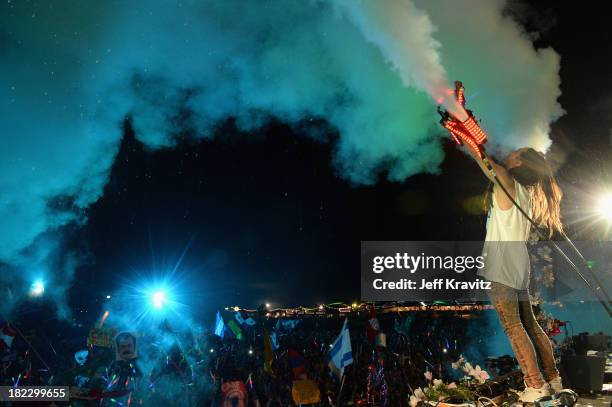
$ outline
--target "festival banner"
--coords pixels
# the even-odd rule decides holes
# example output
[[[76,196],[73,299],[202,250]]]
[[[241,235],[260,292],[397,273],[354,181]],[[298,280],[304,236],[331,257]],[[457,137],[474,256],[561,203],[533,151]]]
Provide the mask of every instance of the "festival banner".
[[[93,327],[89,332],[87,339],[87,346],[95,346],[107,348],[112,348],[113,344],[114,337],[116,333],[115,331],[108,328],[103,328]]]

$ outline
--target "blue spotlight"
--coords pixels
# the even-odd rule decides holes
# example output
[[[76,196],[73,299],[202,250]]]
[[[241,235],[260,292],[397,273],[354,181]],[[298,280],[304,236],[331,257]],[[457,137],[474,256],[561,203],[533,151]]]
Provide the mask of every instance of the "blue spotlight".
[[[112,303],[117,306],[125,307],[123,312],[126,318],[133,318],[134,326],[145,327],[158,326],[161,321],[166,320],[176,325],[176,320],[181,319],[186,317],[186,306],[183,302],[185,297],[185,293],[181,288],[181,284],[176,280],[178,279],[142,277],[112,295]],[[120,315],[120,313],[115,313],[115,315]]]
[[[30,296],[35,297],[39,297],[43,295],[45,290],[44,284],[41,280],[37,280],[31,285],[30,290]]]
[[[158,309],[162,309],[167,302],[168,300],[165,292],[160,290],[161,291],[156,291],[152,293],[151,297],[151,301],[154,308]]]

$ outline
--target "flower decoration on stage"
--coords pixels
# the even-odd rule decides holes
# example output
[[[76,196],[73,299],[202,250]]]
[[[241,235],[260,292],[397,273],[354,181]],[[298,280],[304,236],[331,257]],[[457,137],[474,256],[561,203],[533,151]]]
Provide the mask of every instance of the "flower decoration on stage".
[[[465,363],[466,361],[462,354],[460,357],[457,361],[452,363],[451,365],[452,369],[456,370],[461,368]]]
[[[469,376],[477,380],[478,380],[479,383],[483,383],[490,378],[490,375],[478,365],[475,366],[477,367],[472,367],[472,365],[468,363],[466,363],[464,370],[467,374]]]
[[[413,395],[410,396],[409,400],[409,404],[411,407],[415,407],[421,402],[425,400],[426,398],[425,394],[421,388],[420,387],[415,390]]]
[[[538,316],[538,321],[540,325],[544,330],[547,335],[551,338],[561,333],[561,329],[560,328],[565,326],[566,322],[560,320],[556,318],[550,313],[546,314],[545,312],[541,312]]]
[[[462,370],[466,375],[466,380],[475,380],[479,383],[483,383],[487,380],[490,379],[490,375],[478,365],[474,366],[466,360],[462,354],[459,359],[451,364],[451,367],[456,370]]]
[[[458,384],[454,382],[447,384],[441,380],[431,378],[431,372],[424,372],[429,384],[426,388],[417,388],[409,398],[409,406],[414,407],[425,404],[426,405],[439,405],[440,402],[447,400],[462,400],[468,403],[475,401],[475,394],[469,387],[469,383],[467,382]]]

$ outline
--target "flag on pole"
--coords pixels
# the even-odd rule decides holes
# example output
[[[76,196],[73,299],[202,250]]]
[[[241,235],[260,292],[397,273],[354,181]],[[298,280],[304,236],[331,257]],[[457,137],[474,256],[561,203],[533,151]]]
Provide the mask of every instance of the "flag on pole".
[[[235,318],[239,323],[241,325],[246,325],[251,326],[256,325],[256,321],[245,312],[243,311],[237,311],[235,314]]]
[[[219,311],[217,311],[216,318],[214,333],[216,335],[222,338],[224,337],[225,325],[222,317]]]
[[[301,353],[297,349],[293,348],[288,348],[288,356],[294,377],[294,379],[298,379],[302,378],[306,373],[306,369],[305,360]]]
[[[16,331],[8,324],[10,323],[5,323],[0,330],[0,349],[11,349],[13,341],[16,335]]]
[[[272,347],[273,350],[277,350],[280,346],[277,333],[274,330],[270,335],[270,339]]]
[[[236,339],[241,340],[243,339],[243,334],[241,329],[237,323],[234,320],[230,319],[227,323],[227,327],[228,327],[230,332]]]
[[[320,403],[321,399],[320,391],[318,386],[316,382],[312,380],[308,379],[303,379],[301,380],[294,380],[292,386],[292,397],[294,402],[296,406],[310,405],[313,404]]]
[[[370,314],[367,326],[367,336],[370,343],[373,343],[375,339],[381,332],[380,325],[378,320],[376,316],[376,312],[374,307],[370,307]]]
[[[339,335],[332,345],[332,348],[330,352],[330,356],[329,367],[337,376],[342,377],[344,370],[344,368],[353,362],[352,351],[348,326],[348,319],[345,319],[343,327]]]

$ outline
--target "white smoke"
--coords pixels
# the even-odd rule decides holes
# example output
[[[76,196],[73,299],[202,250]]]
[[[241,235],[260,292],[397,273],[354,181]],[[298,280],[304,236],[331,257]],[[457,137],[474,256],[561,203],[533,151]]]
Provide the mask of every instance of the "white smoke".
[[[21,279],[26,290],[31,278],[41,273],[69,285],[69,276],[59,275],[53,253],[61,250],[62,227],[86,221],[87,208],[101,197],[122,138],[122,121],[130,116],[137,138],[152,149],[173,147],[177,135],[187,133],[196,139],[216,136],[218,123],[231,117],[246,134],[273,117],[299,130],[313,119],[323,119],[337,135],[332,164],[340,176],[354,184],[374,184],[382,174],[395,182],[421,172],[436,173],[444,157],[440,141],[448,136],[438,125],[434,99],[455,79],[465,82],[469,105],[490,135],[492,149],[507,150],[528,145],[543,150],[549,145],[549,124],[563,113],[557,101],[559,94],[559,56],[551,49],[536,50],[521,26],[504,14],[505,1],[496,0],[445,1],[441,0],[324,1],[280,0],[249,2],[238,0],[133,1],[127,5],[114,2],[48,1],[43,5],[33,2],[4,2],[0,4],[0,99],[3,113],[0,117],[0,270],[7,280]],[[319,137],[328,128],[315,128],[311,136]]]
[[[398,74],[406,87],[415,87],[428,93],[437,104],[442,104],[455,116],[461,120],[465,120],[467,116],[464,110],[452,95],[452,89],[441,61],[439,51],[441,44],[433,38],[436,28],[426,13],[420,10],[409,0],[387,0],[383,2],[378,2],[370,0],[337,0],[337,4],[359,28],[366,39],[376,45]]]

